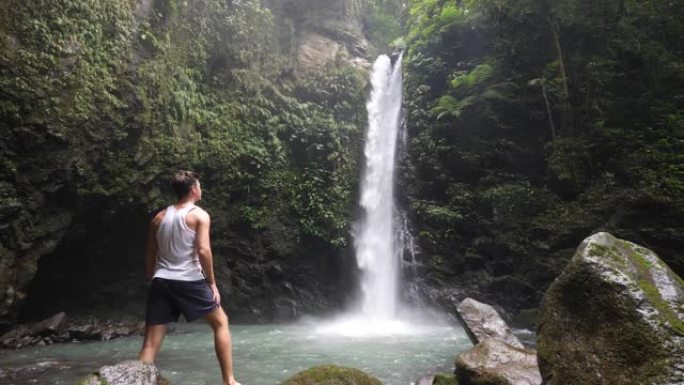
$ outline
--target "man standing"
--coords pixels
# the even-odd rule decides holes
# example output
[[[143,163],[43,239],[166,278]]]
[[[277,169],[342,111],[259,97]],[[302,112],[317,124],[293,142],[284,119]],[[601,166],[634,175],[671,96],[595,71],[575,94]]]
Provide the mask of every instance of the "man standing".
[[[204,317],[214,332],[215,350],[222,373],[224,385],[239,385],[233,375],[231,337],[228,326],[228,318],[220,304],[220,296],[216,283],[213,270],[213,259],[209,240],[210,218],[207,212],[194,204],[201,199],[202,192],[198,174],[188,171],[179,171],[172,177],[171,186],[177,197],[178,201],[157,214],[150,224],[146,248],[146,279],[152,279],[148,299],[144,342],[138,357],[141,362],[153,363],[166,333],[166,323],[177,321],[181,313],[188,322]]]

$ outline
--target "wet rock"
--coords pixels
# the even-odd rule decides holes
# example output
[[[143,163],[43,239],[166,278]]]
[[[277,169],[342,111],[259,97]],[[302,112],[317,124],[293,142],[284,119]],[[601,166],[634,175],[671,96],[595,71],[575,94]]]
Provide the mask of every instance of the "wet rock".
[[[325,365],[308,369],[299,373],[281,384],[283,385],[383,385],[379,380],[358,369],[329,365]]]
[[[141,362],[142,361],[129,360],[110,366],[105,366],[101,368],[95,373],[80,381],[77,385],[170,385],[170,382],[161,376],[158,369],[154,365]]]
[[[458,356],[456,360],[456,373],[459,384],[466,385],[474,384],[481,385],[540,385],[542,381],[537,364],[537,357],[535,351],[513,346],[497,338],[489,338],[478,344],[472,349]]]
[[[51,317],[40,322],[31,327],[30,333],[37,335],[48,335],[53,334],[60,330],[65,324],[66,318],[66,313],[60,312]]]
[[[433,385],[434,377],[435,379],[434,375],[427,375],[421,377],[417,380],[416,381],[411,383],[411,385]]]
[[[126,322],[116,323],[93,320],[87,323],[66,322],[66,314],[62,312],[40,322],[29,324],[19,325],[0,337],[0,347],[15,349],[31,346],[42,346],[57,343],[88,340],[108,340],[142,333],[143,322]]]
[[[476,344],[490,338],[497,338],[506,342],[512,346],[519,348],[523,348],[522,344],[513,333],[511,329],[492,306],[477,301],[471,298],[465,298],[457,307],[458,313],[463,321],[467,332],[474,344]]]
[[[651,251],[633,243],[618,239],[607,233],[597,233],[583,241],[565,270],[551,285],[543,298],[538,336],[539,364],[545,383],[551,385],[591,385],[684,384],[684,282]]]
[[[456,378],[453,374],[438,373],[434,377],[433,381],[430,385],[459,385],[459,384]]]
[[[29,365],[18,367],[8,367],[0,369],[0,379],[20,380],[22,384],[21,379],[34,378],[37,374],[45,372],[51,369],[55,369],[62,370],[71,369],[71,367],[62,362],[53,360],[49,360],[45,361],[40,361]]]
[[[437,373],[433,375],[426,375],[420,378],[416,381],[411,383],[411,385],[457,385],[459,384],[456,378],[453,374],[441,373]]]

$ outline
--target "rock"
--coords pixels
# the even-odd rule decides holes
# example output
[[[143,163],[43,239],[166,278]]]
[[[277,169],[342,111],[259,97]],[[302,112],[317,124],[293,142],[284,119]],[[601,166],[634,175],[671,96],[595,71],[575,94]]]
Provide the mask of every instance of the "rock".
[[[607,233],[597,233],[583,241],[563,273],[554,281],[545,294],[542,303],[538,338],[539,364],[545,383],[551,385],[636,384],[684,384],[684,282],[651,251],[635,244],[618,239]]]
[[[367,72],[372,68],[372,63],[365,59],[360,57],[355,57],[348,60],[347,61],[349,64],[357,68]]]
[[[433,382],[435,377],[432,375],[421,376],[417,381],[411,383],[411,385],[433,385]]]
[[[105,366],[101,368],[95,373],[80,381],[77,385],[170,385],[170,382],[161,376],[155,365],[149,364],[134,360],[129,360],[110,366]]]
[[[457,385],[459,384],[456,378],[453,374],[438,373],[434,377],[433,381],[430,385]]]
[[[98,336],[97,340],[101,334],[96,330],[95,324],[91,323],[86,323],[88,324],[75,325],[69,328],[69,335],[71,339],[78,340],[92,340],[94,336]]]
[[[17,367],[7,367],[0,370],[0,378],[7,377],[13,380],[21,379],[30,379],[35,378],[36,375],[52,369],[63,370],[70,369],[72,368],[63,362],[52,360],[47,360],[45,361],[38,361],[28,365]],[[21,380],[18,382],[23,383]]]
[[[478,344],[472,349],[458,356],[456,360],[456,373],[459,384],[466,385],[474,384],[481,385],[538,385],[542,383],[537,363],[537,357],[535,351],[513,346],[497,338],[489,338]]]
[[[302,40],[298,48],[297,59],[298,67],[305,72],[316,71],[320,71],[330,62],[334,61],[340,49],[340,45],[335,40],[316,33],[308,33]]]
[[[283,383],[282,385],[383,385],[380,381],[358,369],[329,365],[325,365],[308,369],[297,374]]]
[[[66,317],[66,313],[60,312],[51,317],[35,324],[31,328],[30,333],[33,335],[48,335],[53,334],[59,331],[65,324]]]
[[[18,348],[33,345],[45,345],[59,339],[57,336],[62,332],[65,326],[66,316],[65,312],[60,312],[45,320],[27,325],[19,325],[13,329],[4,334],[0,338],[0,347],[7,348]]]
[[[19,325],[0,337],[0,347],[16,349],[31,346],[41,346],[65,342],[89,340],[108,340],[142,333],[144,324],[140,322],[114,323],[94,320],[87,323],[66,323],[66,315],[61,312],[46,320],[31,324]]]
[[[506,342],[512,346],[519,348],[524,347],[513,333],[511,329],[492,306],[477,301],[471,298],[465,298],[457,307],[458,312],[465,326],[466,331],[470,337],[472,341],[476,344],[490,338],[497,338]]]

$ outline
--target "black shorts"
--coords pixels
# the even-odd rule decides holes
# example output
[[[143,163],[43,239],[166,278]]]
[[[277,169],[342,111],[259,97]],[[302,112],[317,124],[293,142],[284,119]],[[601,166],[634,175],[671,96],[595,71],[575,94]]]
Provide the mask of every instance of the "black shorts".
[[[184,318],[189,322],[202,318],[218,307],[213,298],[213,293],[207,281],[203,279],[196,281],[186,281],[172,280],[160,278],[154,278],[151,284],[147,301],[146,324],[151,325],[164,324],[177,321],[180,315],[183,314]]]

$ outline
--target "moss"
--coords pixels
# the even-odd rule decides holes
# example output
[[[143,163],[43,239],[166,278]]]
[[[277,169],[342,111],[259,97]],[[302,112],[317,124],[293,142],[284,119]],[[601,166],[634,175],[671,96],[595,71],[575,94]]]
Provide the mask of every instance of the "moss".
[[[640,266],[636,266],[640,273],[644,273],[650,276],[650,270],[656,267],[652,262],[645,257],[645,254],[650,253],[647,249],[636,246],[625,241],[621,241],[621,243],[624,247],[625,250],[634,263],[636,263]]]
[[[334,255],[348,244],[365,119],[366,76],[341,61],[305,79],[295,77],[297,19],[279,20],[257,0],[238,1],[206,0],[194,7],[177,0],[154,0],[146,16],[135,13],[135,1],[10,0],[0,3],[0,56],[5,64],[0,72],[0,202],[10,230],[0,234],[0,245],[20,255],[43,239],[58,242],[58,231],[46,227],[54,213],[90,210],[89,202],[103,202],[114,213],[132,204],[140,211],[157,209],[170,197],[156,193],[171,169],[188,168],[200,171],[212,190],[205,204],[217,218],[227,218],[215,230],[251,240],[264,238],[265,253],[274,258],[293,256],[301,240],[313,238]]]
[[[308,369],[283,382],[283,385],[383,385],[380,381],[358,369],[329,365],[325,365]]]
[[[637,272],[636,280],[640,290],[642,290],[649,302],[667,322],[675,333],[684,336],[684,321],[680,320],[678,316],[667,301],[663,299],[661,293],[653,282],[651,271],[658,267],[645,257],[645,254],[650,253],[650,251],[642,247],[624,241],[620,241],[625,248]],[[669,271],[670,275],[674,277],[680,285],[682,280],[675,274]]]
[[[671,308],[669,303],[663,299],[659,291],[655,285],[646,280],[639,280],[639,287],[644,293],[649,301],[659,313],[668,323],[674,332],[681,336],[684,336],[684,321],[680,320],[676,313]]]
[[[542,307],[542,320],[537,348],[540,367],[544,376],[553,378],[548,384],[578,384],[595,383],[596,372],[605,378],[612,378],[616,383],[633,384],[649,383],[666,373],[670,360],[670,353],[660,337],[636,310],[636,305],[631,297],[624,292],[624,286],[604,280],[591,265],[578,261],[568,267],[546,293]],[[627,266],[621,270],[631,276],[647,298],[670,323],[679,321],[672,319],[675,315],[667,306],[650,280],[649,265],[638,259],[645,258],[625,243],[620,243],[617,248],[601,245],[586,251],[597,255],[606,256],[611,261],[620,256],[619,252],[626,256]],[[564,359],[558,360],[560,354]]]
[[[434,379],[432,385],[457,385],[459,384],[457,379],[456,379],[455,375],[451,374],[441,373],[437,373],[434,377]]]
[[[100,376],[95,375],[91,375],[81,380],[76,384],[79,385],[88,385],[92,383],[93,376],[94,378],[95,376],[100,385],[109,385],[109,384],[105,379],[100,377]]]
[[[611,261],[615,262],[618,265],[615,267],[622,267],[626,266],[626,262],[616,248],[614,247],[596,243],[592,243],[589,247],[589,255],[595,256],[603,258],[607,258]]]

